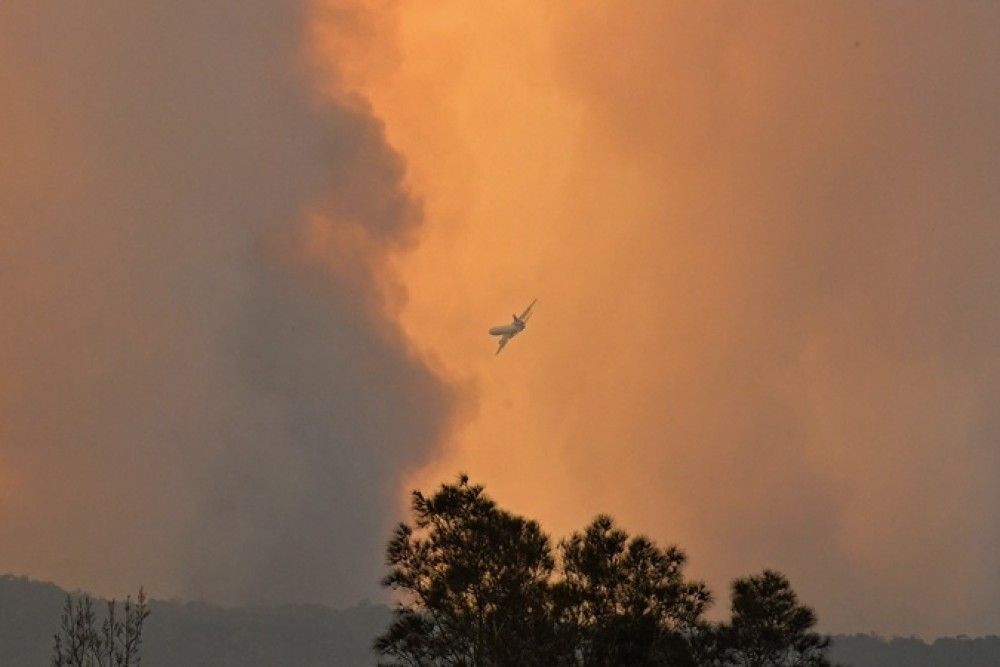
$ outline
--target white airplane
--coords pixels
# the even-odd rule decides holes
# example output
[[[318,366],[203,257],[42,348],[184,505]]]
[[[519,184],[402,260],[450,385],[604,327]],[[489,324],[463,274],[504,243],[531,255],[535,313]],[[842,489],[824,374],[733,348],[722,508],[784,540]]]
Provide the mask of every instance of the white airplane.
[[[500,336],[498,348],[496,354],[500,352],[512,338],[525,329],[526,323],[530,316],[537,299],[535,299],[524,311],[520,316],[513,314],[513,323],[506,325],[495,326],[489,329],[489,335]]]

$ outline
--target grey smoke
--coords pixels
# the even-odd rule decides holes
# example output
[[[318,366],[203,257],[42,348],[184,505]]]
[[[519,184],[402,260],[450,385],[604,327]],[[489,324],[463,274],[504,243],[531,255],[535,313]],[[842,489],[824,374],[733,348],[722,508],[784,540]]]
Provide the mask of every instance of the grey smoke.
[[[344,93],[336,102],[319,97],[303,54],[305,2],[227,0],[156,3],[12,1],[0,7],[0,308],[0,476],[7,487],[0,499],[0,567],[116,595],[143,582],[158,596],[181,595],[231,602],[313,601],[344,605],[378,593],[382,546],[397,512],[400,474],[429,457],[449,423],[454,391],[408,351],[401,333],[385,314],[400,297],[384,262],[387,254],[411,242],[422,212],[402,185],[404,166],[365,105]]]

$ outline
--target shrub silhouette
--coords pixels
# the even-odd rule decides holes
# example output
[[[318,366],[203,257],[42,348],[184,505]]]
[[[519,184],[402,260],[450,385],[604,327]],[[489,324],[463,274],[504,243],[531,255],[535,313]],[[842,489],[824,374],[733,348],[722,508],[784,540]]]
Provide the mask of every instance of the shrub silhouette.
[[[81,595],[75,604],[72,595],[67,595],[61,618],[60,632],[54,635],[52,667],[137,667],[141,662],[140,650],[144,622],[150,613],[144,592],[140,587],[135,603],[128,597],[122,605],[120,614],[116,600],[108,601],[106,614],[98,627],[92,599],[88,594]]]

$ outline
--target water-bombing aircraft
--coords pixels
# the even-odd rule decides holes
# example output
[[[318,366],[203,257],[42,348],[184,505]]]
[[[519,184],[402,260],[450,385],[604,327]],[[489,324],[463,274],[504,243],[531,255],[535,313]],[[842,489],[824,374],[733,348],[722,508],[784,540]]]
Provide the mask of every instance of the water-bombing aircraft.
[[[513,314],[513,323],[506,325],[495,326],[489,329],[489,335],[500,336],[498,348],[496,354],[498,354],[514,336],[523,331],[530,316],[537,299],[534,299],[531,303],[520,316]]]

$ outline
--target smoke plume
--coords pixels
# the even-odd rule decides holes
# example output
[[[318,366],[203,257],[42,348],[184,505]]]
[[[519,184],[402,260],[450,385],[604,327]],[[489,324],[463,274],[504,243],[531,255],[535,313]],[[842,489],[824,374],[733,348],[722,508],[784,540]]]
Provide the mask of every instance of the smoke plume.
[[[158,3],[39,3],[16,0],[0,7],[0,308],[0,544],[0,568],[118,594],[144,582],[154,595],[183,595],[226,601],[352,603],[377,591],[383,542],[395,517],[401,471],[425,461],[446,430],[455,393],[411,353],[392,317],[405,298],[388,262],[411,243],[423,213],[402,183],[405,167],[365,103],[330,82],[335,62],[320,86],[308,64],[307,3],[229,0]]]

